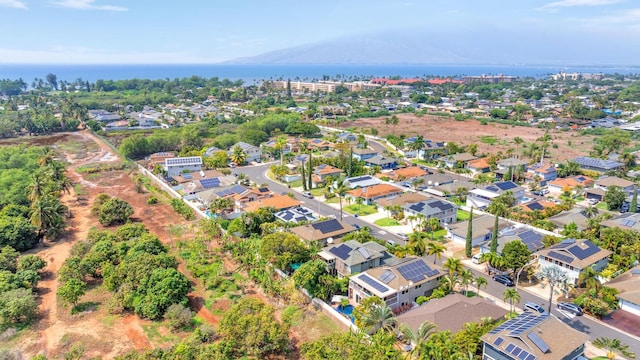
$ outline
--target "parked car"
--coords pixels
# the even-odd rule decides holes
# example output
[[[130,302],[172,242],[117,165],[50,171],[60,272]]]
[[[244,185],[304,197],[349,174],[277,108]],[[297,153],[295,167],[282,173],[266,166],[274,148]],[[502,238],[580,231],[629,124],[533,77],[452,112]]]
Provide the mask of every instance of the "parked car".
[[[541,306],[538,304],[531,302],[526,302],[524,305],[524,310],[527,311],[533,311],[545,315],[543,314],[547,314],[546,310]]]
[[[515,284],[511,278],[505,275],[494,275],[492,279],[506,286],[510,287],[515,286]]]
[[[402,239],[404,240],[408,240],[408,236],[406,234],[400,233],[395,234]]]
[[[352,224],[352,228],[353,226],[356,230],[360,230],[362,228],[357,224]]]
[[[531,192],[533,193],[531,194],[539,196],[544,196],[544,193],[540,190],[536,190]]]
[[[590,205],[595,205],[599,202],[597,201],[599,200],[595,199],[591,198],[593,199],[589,199],[589,201],[588,201]]]
[[[579,316],[583,315],[583,311],[582,310],[579,306],[572,303],[566,302],[561,302],[557,303],[557,308],[571,313],[577,316]]]
[[[303,192],[302,194],[305,198],[312,199],[313,199],[313,195],[309,192]]]

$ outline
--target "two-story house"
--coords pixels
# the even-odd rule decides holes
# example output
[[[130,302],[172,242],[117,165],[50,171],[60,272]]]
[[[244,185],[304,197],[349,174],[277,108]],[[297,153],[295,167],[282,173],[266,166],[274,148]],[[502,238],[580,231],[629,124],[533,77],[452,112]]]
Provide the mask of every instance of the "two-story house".
[[[524,188],[519,186],[511,181],[500,181],[487,185],[483,188],[474,189],[469,192],[466,202],[466,206],[481,209],[485,208],[497,197],[508,191],[512,192],[517,202],[524,197]]]
[[[427,219],[435,218],[439,220],[441,226],[443,226],[456,222],[457,212],[457,206],[452,203],[438,199],[428,199],[420,202],[405,204],[403,207],[405,213],[408,214],[418,215],[418,214],[422,215]]]
[[[194,156],[192,157],[187,157],[165,158],[163,167],[166,172],[168,177],[172,177],[180,174],[184,172],[194,172],[202,170],[202,157],[198,156]]]
[[[370,148],[362,148],[354,147],[352,150],[352,157],[360,161],[364,161],[378,155],[378,152]]]
[[[572,283],[576,284],[580,273],[583,269],[590,267],[599,272],[607,266],[609,257],[613,252],[601,248],[589,240],[585,239],[575,240],[577,239],[566,239],[548,248],[541,250],[535,254],[538,259],[538,263],[541,267],[548,266],[554,266],[562,268],[567,274],[568,280]]]
[[[354,227],[344,222],[337,219],[329,219],[320,221],[310,224],[303,225],[291,228],[290,231],[306,242],[310,243],[317,242],[322,246],[326,246],[327,244],[332,243],[351,232],[356,230]]]
[[[343,172],[342,169],[337,168],[333,166],[325,164],[319,164],[314,170],[312,176],[312,183],[314,187],[318,187],[325,184],[325,181],[329,176],[335,179],[337,179],[342,176]]]
[[[441,268],[436,265],[428,264],[422,258],[410,257],[393,266],[384,266],[370,269],[362,273],[350,276],[348,295],[357,304],[371,296],[376,296],[383,300],[391,309],[396,309],[402,306],[413,306],[419,296],[429,296],[438,285],[440,279],[444,274]]]
[[[375,156],[371,157],[364,160],[366,166],[372,167],[375,166],[379,166],[383,170],[395,169],[399,166],[399,161],[397,158],[381,156],[380,154]]]
[[[360,243],[354,240],[350,240],[343,243],[330,245],[321,250],[318,255],[326,264],[328,273],[341,278],[350,276],[356,273],[360,273],[383,265],[390,266],[397,264],[400,260],[386,251],[386,247],[375,242]]]
[[[589,340],[587,335],[570,327],[555,317],[541,314],[533,311],[526,311],[516,317],[506,321],[497,327],[481,337],[483,348],[482,360],[573,360],[584,359],[585,342]]]
[[[576,157],[573,161],[579,164],[582,169],[596,171],[600,173],[605,173],[611,171],[616,171],[621,170],[624,166],[624,164],[616,161],[587,157]]]
[[[254,162],[260,162],[262,153],[259,147],[249,144],[245,142],[238,142],[229,149],[228,154],[230,157],[233,153],[233,149],[237,147],[236,146],[242,149],[246,156],[245,160],[247,163]]]
[[[581,175],[574,176],[563,178],[557,178],[554,180],[548,182],[548,186],[549,190],[554,192],[559,193],[566,189],[574,192],[576,188],[580,187],[583,189],[592,185],[593,185],[593,180],[589,177]]]
[[[469,162],[479,158],[469,153],[457,153],[459,154],[446,155],[439,158],[438,157],[438,161],[445,167],[453,169],[467,168]]]
[[[512,174],[520,172],[521,173],[525,171],[528,161],[512,157],[510,158],[504,159],[497,162],[497,167],[494,172],[498,178],[503,179],[511,172]]]
[[[343,181],[345,185],[352,189],[368,187],[371,186],[381,184],[382,180],[376,177],[369,175],[364,175],[360,176],[347,178]]]
[[[499,231],[497,253],[501,255],[505,245],[513,241],[520,241],[527,246],[530,252],[534,253],[544,248],[543,239],[545,235],[522,225],[521,227],[510,227]],[[480,253],[487,253],[491,251],[491,241],[488,240],[480,244]]]
[[[546,186],[548,182],[557,179],[557,171],[556,167],[552,164],[537,163],[528,167],[525,176],[525,182],[532,182],[537,180],[541,186]]]
[[[617,187],[624,191],[628,195],[626,196],[631,196],[636,187],[635,182],[624,179],[614,176],[601,176],[594,184],[594,188],[599,188],[606,192],[607,189],[613,186]]]

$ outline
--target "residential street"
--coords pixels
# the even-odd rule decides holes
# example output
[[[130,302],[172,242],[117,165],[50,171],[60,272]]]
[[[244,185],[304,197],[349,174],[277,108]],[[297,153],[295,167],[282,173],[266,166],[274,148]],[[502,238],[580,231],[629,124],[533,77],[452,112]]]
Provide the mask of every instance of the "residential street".
[[[552,308],[552,314],[573,328],[589,335],[591,340],[601,337],[615,338],[630,346],[630,350],[640,355],[640,338],[628,335],[601,322],[589,316],[583,316],[570,318],[566,314],[559,311],[554,304]],[[293,192],[296,199],[302,202],[305,207],[324,216],[334,216],[340,219],[340,211],[326,204],[321,199],[307,199],[299,192],[295,191],[280,183],[267,178],[265,173],[274,162],[250,166],[234,169],[234,173],[243,173],[253,181],[259,184],[267,184],[270,189],[276,193]],[[475,276],[484,276],[488,282],[487,288],[481,290],[497,300],[502,301],[505,286],[495,281],[484,272],[483,265],[472,264],[470,260],[463,260],[464,265],[472,270]],[[369,226],[376,237],[386,240],[391,239],[400,245],[405,245],[405,241],[398,236],[352,215],[344,212],[343,218],[345,222],[361,226]],[[518,289],[522,298],[519,307],[528,301],[542,305],[546,310],[548,302],[548,289],[519,287]],[[425,256],[429,264],[433,262],[433,256]],[[445,258],[436,262],[440,265]],[[449,251],[446,255],[451,256],[453,252]]]

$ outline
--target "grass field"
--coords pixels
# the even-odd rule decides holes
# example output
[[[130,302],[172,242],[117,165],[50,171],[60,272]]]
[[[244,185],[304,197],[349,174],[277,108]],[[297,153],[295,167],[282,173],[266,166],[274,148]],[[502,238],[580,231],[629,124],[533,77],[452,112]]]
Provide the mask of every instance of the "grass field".
[[[351,205],[345,206],[344,205],[343,210],[352,214],[356,214],[360,216],[364,216],[376,213],[378,208],[374,205],[365,205],[353,204]]]
[[[374,222],[376,225],[383,226],[396,226],[401,225],[398,221],[392,218],[387,218],[389,217],[385,218],[379,219]]]

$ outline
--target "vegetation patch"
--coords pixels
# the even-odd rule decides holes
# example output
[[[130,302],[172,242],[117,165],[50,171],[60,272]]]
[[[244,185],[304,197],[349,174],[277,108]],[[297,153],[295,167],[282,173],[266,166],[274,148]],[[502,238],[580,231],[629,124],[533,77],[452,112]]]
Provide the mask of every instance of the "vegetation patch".
[[[364,216],[376,213],[378,208],[374,205],[367,205],[354,204],[343,207],[343,210],[355,215]]]
[[[498,139],[493,136],[482,136],[481,138],[480,136],[480,141],[487,144],[492,145],[493,145],[498,142]]]
[[[383,226],[396,226],[401,225],[398,221],[392,218],[381,218],[383,219],[379,219],[374,222],[376,225]]]

